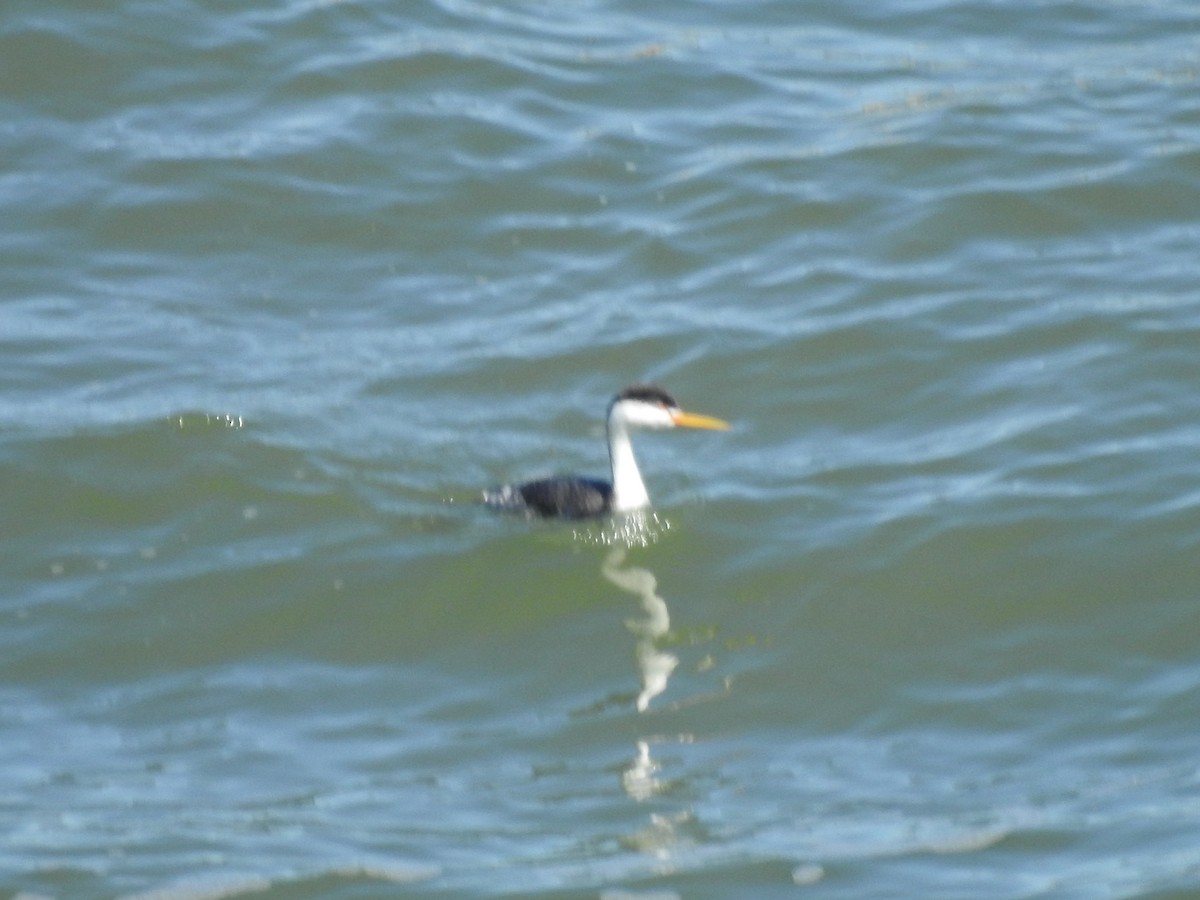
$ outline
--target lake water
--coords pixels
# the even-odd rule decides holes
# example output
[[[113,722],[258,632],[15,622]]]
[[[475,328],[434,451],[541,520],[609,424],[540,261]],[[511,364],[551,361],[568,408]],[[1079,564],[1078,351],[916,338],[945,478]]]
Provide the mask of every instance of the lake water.
[[[0,893],[21,898],[459,897],[1180,898],[1200,895],[1200,22],[1191,2],[634,3],[630,2],[42,2],[9,0],[0,20]],[[493,515],[476,503],[484,486],[559,471],[604,474],[603,412],[613,392],[640,379],[662,382],[687,408],[732,420],[733,431],[641,434],[636,445],[655,508],[639,519],[555,525]]]

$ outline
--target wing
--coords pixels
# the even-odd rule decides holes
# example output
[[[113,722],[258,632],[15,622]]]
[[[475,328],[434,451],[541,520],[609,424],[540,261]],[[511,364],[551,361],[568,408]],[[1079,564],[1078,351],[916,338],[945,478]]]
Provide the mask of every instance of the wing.
[[[603,514],[611,509],[612,487],[606,481],[569,476],[557,476],[525,483],[518,488],[518,492],[528,509],[539,516],[578,519]]]

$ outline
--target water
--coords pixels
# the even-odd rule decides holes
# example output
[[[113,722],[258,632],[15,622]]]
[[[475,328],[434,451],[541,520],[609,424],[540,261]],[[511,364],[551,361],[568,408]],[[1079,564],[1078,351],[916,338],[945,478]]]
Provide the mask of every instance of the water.
[[[1199,390],[1200,97],[1195,14],[1190,4],[707,4],[123,3],[9,3],[0,17],[0,486],[0,895],[151,898],[432,896],[727,897],[1188,897],[1200,891]],[[617,388],[643,378],[661,381],[689,407],[734,421],[731,433],[644,434],[637,445],[656,511],[640,522],[546,525],[490,515],[475,503],[482,486],[559,470],[603,473],[602,410]]]

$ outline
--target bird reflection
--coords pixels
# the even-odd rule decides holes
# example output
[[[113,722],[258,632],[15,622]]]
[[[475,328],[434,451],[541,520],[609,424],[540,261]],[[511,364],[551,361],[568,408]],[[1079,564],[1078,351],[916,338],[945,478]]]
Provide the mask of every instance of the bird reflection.
[[[670,676],[679,663],[678,657],[658,648],[658,641],[668,634],[670,626],[669,610],[665,601],[657,593],[657,581],[653,573],[646,568],[635,566],[622,567],[628,554],[624,545],[611,548],[600,568],[604,577],[622,590],[634,595],[640,600],[645,617],[627,619],[626,624],[635,637],[635,655],[642,687],[634,703],[639,713],[645,712],[653,699],[666,690]],[[622,774],[622,785],[627,795],[636,801],[646,801],[663,790],[662,782],[656,775],[660,766],[651,758],[649,742],[638,739],[636,756]]]
[[[645,712],[654,698],[665,691],[671,674],[679,663],[678,657],[659,649],[657,642],[668,633],[670,626],[669,610],[666,603],[657,593],[656,577],[647,569],[635,566],[620,568],[628,553],[624,547],[615,547],[610,550],[601,567],[603,576],[621,589],[639,597],[646,617],[627,620],[626,625],[636,638],[635,651],[641,682],[641,690],[635,703],[638,712]]]
[[[631,764],[622,772],[622,785],[627,795],[636,801],[645,801],[661,791],[661,780],[655,777],[660,768],[650,755],[649,744],[640,739],[637,743],[637,754]]]

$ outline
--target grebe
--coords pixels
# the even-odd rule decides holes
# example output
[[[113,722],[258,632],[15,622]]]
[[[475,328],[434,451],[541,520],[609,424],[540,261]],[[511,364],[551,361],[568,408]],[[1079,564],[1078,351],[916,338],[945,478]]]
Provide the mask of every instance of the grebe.
[[[484,503],[496,509],[523,512],[530,516],[577,519],[612,513],[623,513],[649,507],[650,500],[633,453],[630,431],[637,428],[664,429],[678,427],[723,430],[730,428],[729,423],[714,417],[682,411],[672,396],[660,387],[649,384],[637,384],[624,388],[610,403],[607,416],[607,433],[612,481],[568,475],[556,476],[514,485],[507,485],[484,491]]]

